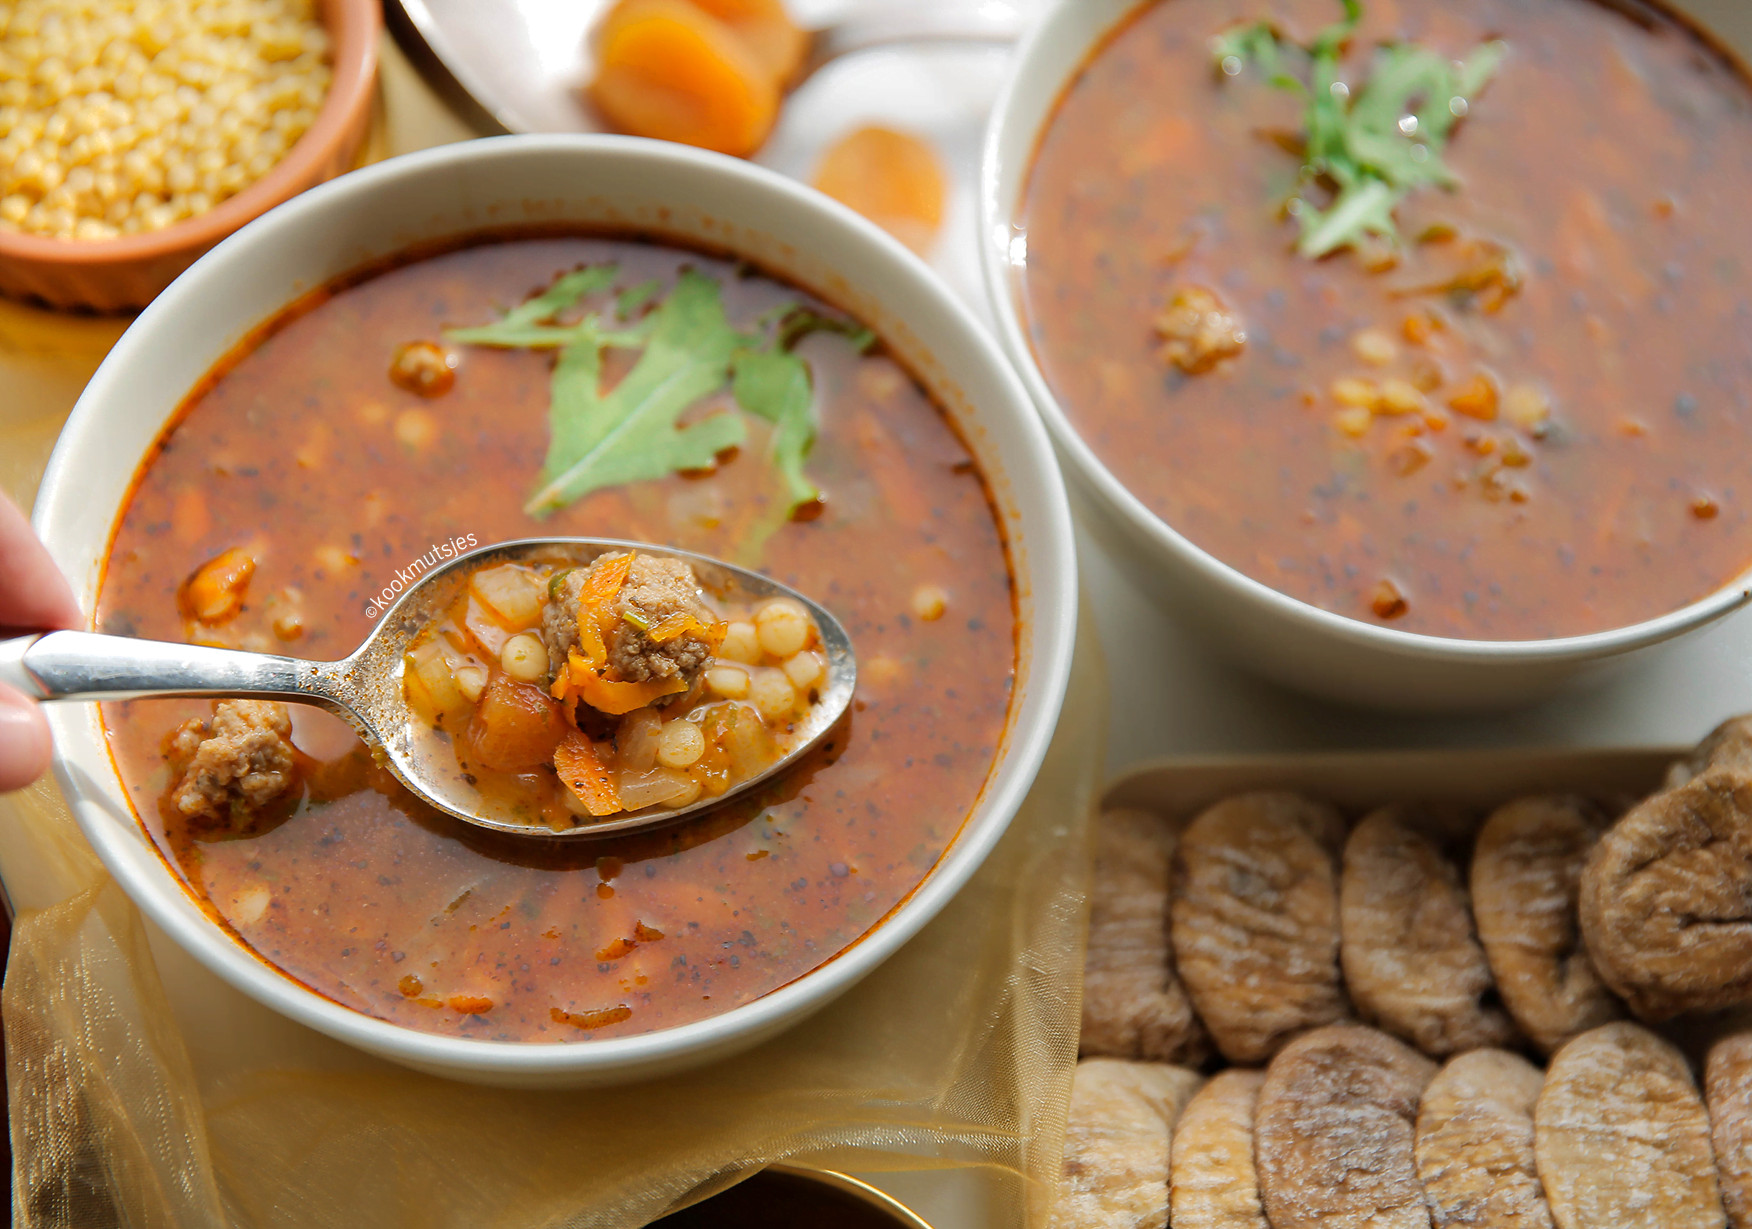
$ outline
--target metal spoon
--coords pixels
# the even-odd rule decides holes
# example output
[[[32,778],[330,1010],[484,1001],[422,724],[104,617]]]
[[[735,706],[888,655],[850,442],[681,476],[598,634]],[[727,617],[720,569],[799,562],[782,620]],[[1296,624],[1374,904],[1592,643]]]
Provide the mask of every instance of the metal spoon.
[[[519,0],[511,4],[484,4],[479,0],[402,0],[386,7],[393,26],[456,102],[481,112],[475,118],[512,133],[602,132],[603,126],[584,100],[581,89],[594,73],[590,34],[610,7],[608,0]],[[1011,0],[907,0],[903,3],[871,5],[810,32],[809,49],[799,81],[841,56],[883,46],[946,44],[1002,46],[1016,42],[1027,23]]]
[[[477,826],[529,836],[592,837],[670,823],[715,807],[782,772],[819,741],[848,708],[856,683],[855,656],[846,630],[830,612],[806,596],[760,574],[694,553],[608,539],[559,538],[513,541],[467,553],[431,570],[396,599],[358,650],[338,662],[318,662],[241,651],[62,630],[0,642],[0,679],[38,700],[118,700],[154,696],[232,696],[307,702],[345,718],[368,744],[382,749],[389,767],[408,788],[438,809]],[[816,623],[826,661],[826,681],[786,754],[761,774],[738,783],[719,796],[674,809],[655,807],[558,830],[499,817],[460,769],[448,745],[409,712],[404,696],[404,660],[411,641],[443,613],[478,568],[505,562],[587,564],[603,552],[629,550],[687,561],[707,595],[723,600],[756,601],[783,596],[801,602]]]

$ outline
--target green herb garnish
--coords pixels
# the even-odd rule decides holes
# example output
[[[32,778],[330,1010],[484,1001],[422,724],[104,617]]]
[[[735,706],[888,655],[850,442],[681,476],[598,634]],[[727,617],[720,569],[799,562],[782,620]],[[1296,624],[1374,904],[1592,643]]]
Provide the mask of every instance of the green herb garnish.
[[[739,405],[773,424],[771,456],[784,481],[788,500],[787,515],[798,507],[820,498],[820,492],[804,473],[804,462],[817,430],[813,415],[813,393],[806,364],[792,352],[776,348],[769,350],[744,350],[734,358],[732,390]]]
[[[746,421],[730,407],[713,410],[682,425],[682,417],[728,387],[737,407],[772,424],[771,459],[784,487],[783,518],[821,495],[803,468],[817,433],[809,365],[792,350],[810,332],[836,332],[861,351],[874,342],[874,335],[857,324],[790,303],[765,314],[744,334],[726,320],[718,282],[687,269],[650,313],[623,328],[607,328],[601,313],[587,313],[574,323],[556,322],[589,295],[611,289],[620,270],[609,264],[567,273],[541,294],[486,326],[445,331],[452,342],[500,347],[559,350],[550,385],[550,441],[539,484],[524,508],[531,516],[545,516],[595,490],[711,466],[719,453],[746,440]],[[607,394],[601,388],[603,352],[613,347],[640,351],[632,370]],[[621,291],[615,300],[614,317],[623,322],[663,291],[660,282],[647,282]]]
[[[617,314],[621,320],[628,320],[641,309],[651,298],[662,290],[662,282],[657,279],[652,279],[621,291],[616,298]]]
[[[1500,65],[1506,49],[1500,41],[1483,44],[1458,64],[1418,45],[1392,44],[1381,47],[1369,81],[1354,91],[1339,76],[1343,51],[1361,18],[1361,0],[1343,0],[1345,18],[1323,29],[1308,48],[1292,43],[1271,23],[1251,23],[1227,31],[1212,42],[1217,65],[1228,76],[1238,75],[1247,63],[1256,64],[1272,85],[1307,99],[1302,139],[1304,168],[1286,207],[1300,223],[1299,253],[1311,259],[1361,244],[1369,235],[1394,246],[1400,241],[1392,213],[1413,189],[1429,183],[1453,188],[1458,182],[1441,158],[1452,128]],[[1315,202],[1331,196],[1324,208]],[[1292,67],[1306,64],[1300,75]]]

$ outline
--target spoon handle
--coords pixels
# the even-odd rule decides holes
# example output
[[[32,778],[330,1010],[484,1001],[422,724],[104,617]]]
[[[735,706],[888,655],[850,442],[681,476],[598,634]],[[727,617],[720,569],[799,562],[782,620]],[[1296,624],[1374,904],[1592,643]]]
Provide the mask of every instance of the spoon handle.
[[[149,696],[284,696],[333,701],[333,687],[321,685],[332,664],[226,649],[72,631],[55,632],[0,641],[0,679],[37,700],[110,700]]]

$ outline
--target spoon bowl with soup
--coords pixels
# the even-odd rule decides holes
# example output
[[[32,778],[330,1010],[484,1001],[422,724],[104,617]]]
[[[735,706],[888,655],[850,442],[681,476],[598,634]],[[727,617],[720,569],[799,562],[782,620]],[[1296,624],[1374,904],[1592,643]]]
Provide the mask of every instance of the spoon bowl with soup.
[[[244,824],[292,791],[298,771],[284,700],[316,704],[345,718],[402,784],[436,808],[470,824],[531,837],[598,837],[672,822],[697,814],[769,781],[821,742],[846,711],[857,683],[855,656],[845,627],[822,605],[766,576],[703,556],[607,539],[530,539],[464,553],[427,573],[391,603],[360,648],[339,661],[319,662],[222,648],[64,631],[0,642],[0,678],[39,700],[115,700],[154,696],[218,696],[212,721],[187,721],[166,744],[176,781],[169,802],[188,817]],[[227,601],[231,562],[223,555],[188,578],[181,597],[193,605]]]

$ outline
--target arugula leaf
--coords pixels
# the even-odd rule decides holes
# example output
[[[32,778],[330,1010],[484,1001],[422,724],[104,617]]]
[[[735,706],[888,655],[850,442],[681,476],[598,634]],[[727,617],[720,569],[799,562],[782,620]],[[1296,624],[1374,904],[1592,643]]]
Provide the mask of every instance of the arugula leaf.
[[[585,296],[610,288],[618,276],[618,265],[608,264],[588,267],[560,276],[546,291],[510,310],[498,322],[477,328],[444,330],[446,338],[455,342],[507,348],[546,348],[566,346],[574,335],[571,327],[542,324],[561,312],[573,307]]]
[[[594,397],[589,358],[578,356],[575,376],[579,386],[591,382],[563,408],[556,397],[554,446],[544,471],[547,481],[527,502],[525,512],[541,517],[601,487],[659,478],[675,471],[709,466],[719,451],[742,443],[747,432],[741,418],[730,412],[715,413],[681,428],[676,422],[686,410],[724,386],[733,354],[753,341],[729,327],[716,282],[687,269],[662,305],[653,312],[646,346],[632,371],[606,396]],[[564,441],[559,426],[564,417]]]
[[[1256,22],[1232,29],[1213,40],[1213,51],[1224,74],[1234,77],[1245,63],[1255,63],[1273,85],[1305,97],[1304,136],[1305,168],[1288,206],[1301,225],[1300,254],[1315,259],[1374,236],[1391,244],[1399,240],[1392,213],[1409,192],[1427,183],[1453,188],[1458,180],[1440,158],[1453,125],[1500,66],[1506,50],[1501,42],[1483,44],[1458,66],[1422,46],[1399,44],[1382,47],[1367,85],[1353,92],[1340,81],[1340,58],[1362,15],[1360,0],[1343,0],[1344,18],[1324,28],[1308,48],[1297,47],[1270,23]],[[1307,83],[1284,67],[1287,57],[1306,61]],[[1323,209],[1309,195],[1320,184],[1332,199]]]
[[[662,289],[662,282],[658,279],[651,279],[635,286],[623,290],[617,298],[617,316],[622,320],[627,320]]]
[[[785,499],[756,531],[753,552],[800,507],[822,497],[804,469],[817,432],[812,377],[807,362],[792,351],[799,341],[816,331],[838,334],[861,353],[875,343],[875,334],[856,322],[786,301],[759,316],[750,334],[739,333],[725,318],[719,283],[688,269],[651,313],[621,328],[606,327],[602,313],[589,313],[569,325],[554,321],[588,295],[612,288],[619,269],[611,265],[579,270],[559,278],[546,291],[485,326],[445,331],[451,341],[497,347],[558,350],[550,385],[550,442],[538,485],[524,511],[539,518],[603,486],[657,478],[678,470],[707,467],[721,450],[744,442],[747,427],[740,414],[725,410],[680,427],[681,416],[727,386],[740,410],[772,423],[770,453]],[[633,368],[611,392],[602,393],[603,351],[619,347],[642,351]],[[663,290],[662,282],[654,280],[623,290],[616,296],[614,316],[623,322]]]
[[[873,331],[855,321],[840,317],[825,315],[807,307],[793,306],[781,314],[774,344],[779,349],[789,350],[811,333],[824,332],[843,336],[859,354],[868,351],[876,339]]]
[[[540,478],[545,483],[552,481],[589,448],[588,425],[599,411],[602,351],[609,346],[633,348],[643,343],[643,335],[600,332],[598,318],[593,316],[581,321],[574,331],[574,338],[560,350],[550,382],[550,441]]]
[[[857,352],[866,352],[876,341],[873,331],[844,317],[826,315],[807,307],[793,305],[767,313],[762,322],[777,322],[771,349],[739,351],[732,364],[733,392],[740,407],[774,424],[770,455],[786,486],[788,501],[783,513],[787,518],[800,507],[822,498],[819,490],[804,474],[804,464],[816,434],[812,378],[807,363],[792,352],[797,343],[812,333],[825,332],[842,336]]]
[[[732,391],[740,407],[774,424],[771,454],[785,484],[789,505],[784,512],[788,517],[797,507],[820,499],[820,491],[804,474],[804,463],[815,438],[816,425],[813,410],[813,389],[805,361],[785,349],[768,350],[741,350],[733,361]]]
[[[1237,75],[1242,65],[1250,62],[1257,64],[1270,83],[1277,87],[1293,92],[1307,92],[1304,84],[1282,68],[1278,50],[1279,36],[1275,27],[1269,23],[1259,21],[1220,35],[1211,43],[1215,58],[1226,74]]]
[[[1363,234],[1390,236],[1396,232],[1392,212],[1402,197],[1382,180],[1368,179],[1344,190],[1330,209],[1322,213],[1310,211],[1314,216],[1303,215],[1303,234],[1298,249],[1305,255],[1316,257],[1352,244]]]

